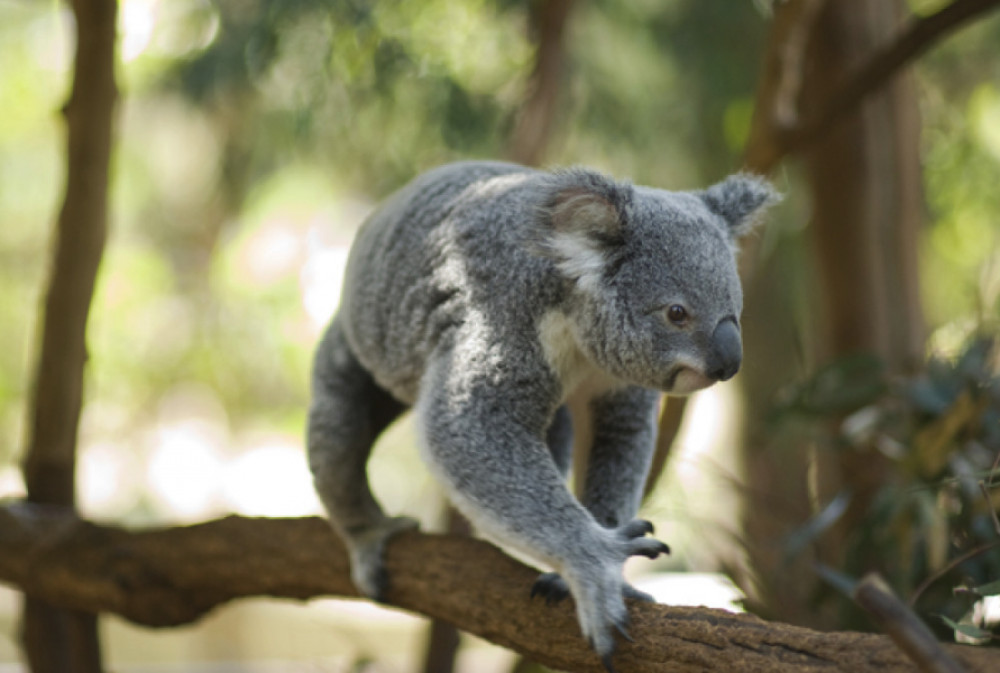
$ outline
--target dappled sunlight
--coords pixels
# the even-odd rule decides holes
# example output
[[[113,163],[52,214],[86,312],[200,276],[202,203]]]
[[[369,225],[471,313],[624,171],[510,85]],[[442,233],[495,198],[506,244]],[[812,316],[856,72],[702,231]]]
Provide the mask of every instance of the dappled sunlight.
[[[7,465],[0,468],[0,499],[5,498],[23,498],[26,494],[26,490],[23,476],[19,465]]]
[[[215,39],[220,27],[218,13],[209,0],[122,0],[118,27],[121,37],[120,51],[122,62],[129,63],[144,55],[156,58],[181,58],[206,47]]]
[[[324,247],[310,231],[308,260],[302,269],[301,278],[302,303],[317,334],[329,322],[339,304],[343,283],[343,276],[348,257],[349,247],[345,245]]]
[[[242,277],[251,284],[259,286],[268,286],[288,276],[298,272],[302,261],[302,239],[291,222],[280,220],[270,220],[261,227],[247,240],[240,253],[240,269],[245,272]]]
[[[317,335],[329,322],[339,304],[350,246],[354,235],[344,233],[356,231],[374,208],[370,202],[348,198],[338,201],[334,221],[316,218],[305,233],[306,256],[299,279],[303,307]]]
[[[741,478],[742,470],[736,449],[742,421],[737,387],[731,383],[715,385],[690,397],[686,412],[664,475],[644,506],[643,513],[658,524],[658,536],[670,543],[674,553],[665,564],[672,568],[697,569],[716,569],[721,559],[733,559],[740,553],[737,541],[733,539],[733,532],[740,517],[739,496],[735,481]],[[636,567],[635,571],[658,575],[652,569]]]
[[[81,451],[78,463],[77,488],[80,509],[88,515],[103,519],[113,520],[122,517],[144,496],[145,482],[136,476],[142,473],[136,452],[129,447],[108,442],[87,445]]]
[[[146,470],[146,477],[150,490],[150,494],[160,509],[172,519],[188,522],[200,520],[218,513],[221,509],[220,495],[223,475],[223,460],[216,432],[200,423],[182,421],[156,430],[154,444]]]
[[[743,592],[725,575],[717,573],[684,572],[680,573],[658,573],[646,575],[637,579],[635,583],[636,587],[652,595],[660,603],[677,606],[701,606],[726,610],[733,612],[745,612],[739,602],[744,598]]]
[[[121,4],[119,22],[119,30],[121,35],[120,46],[121,58],[123,62],[128,63],[140,55],[147,47],[152,36],[155,23],[155,10],[158,0],[129,0]]]
[[[187,384],[173,387],[160,400],[155,418],[141,446],[127,446],[110,438],[120,435],[127,419],[101,423],[93,412],[86,413],[84,427],[86,440],[82,448],[78,478],[81,506],[89,514],[107,519],[134,518],[145,501],[155,509],[139,517],[172,522],[192,522],[231,512],[252,516],[302,516],[318,514],[322,510],[313,490],[301,435],[274,431],[234,434],[229,431],[229,416],[216,392],[202,385]],[[101,419],[113,418],[122,412],[105,407]],[[15,491],[18,484],[10,482],[6,487]]]
[[[676,442],[680,449],[679,460],[677,466],[679,478],[686,484],[697,477],[700,470],[698,460],[706,456],[714,450],[719,450],[725,440],[731,440],[737,436],[734,416],[736,401],[736,391],[733,385],[720,384],[698,393],[692,397]]]
[[[275,437],[269,442],[249,447],[225,465],[223,473],[223,491],[228,506],[237,513],[249,516],[293,517],[322,514],[322,508],[312,486],[312,480],[301,444],[282,437]]]
[[[977,88],[971,96],[969,114],[976,136],[982,144],[984,148],[988,150],[996,161],[1000,163],[1000,89],[995,83],[984,83]]]

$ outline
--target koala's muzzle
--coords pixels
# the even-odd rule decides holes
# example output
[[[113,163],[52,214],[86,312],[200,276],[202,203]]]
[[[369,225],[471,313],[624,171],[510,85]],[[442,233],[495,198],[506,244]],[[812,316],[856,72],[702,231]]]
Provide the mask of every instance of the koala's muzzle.
[[[734,318],[726,318],[718,324],[712,335],[710,355],[707,362],[707,374],[710,378],[722,381],[732,378],[738,372],[742,358],[742,347],[739,329]]]

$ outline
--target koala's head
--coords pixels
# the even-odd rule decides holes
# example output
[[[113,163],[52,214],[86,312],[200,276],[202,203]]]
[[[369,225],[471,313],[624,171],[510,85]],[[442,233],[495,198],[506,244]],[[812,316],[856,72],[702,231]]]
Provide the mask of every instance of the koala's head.
[[[572,170],[547,176],[541,197],[542,206],[536,228],[541,252],[551,258],[571,288],[568,312],[580,348],[598,366],[621,379],[674,394],[686,394],[732,377],[740,367],[742,356],[740,325],[742,291],[736,264],[736,241],[751,229],[764,209],[780,197],[764,179],[748,175],[735,175],[703,191],[677,193],[619,183],[603,175],[585,170]]]

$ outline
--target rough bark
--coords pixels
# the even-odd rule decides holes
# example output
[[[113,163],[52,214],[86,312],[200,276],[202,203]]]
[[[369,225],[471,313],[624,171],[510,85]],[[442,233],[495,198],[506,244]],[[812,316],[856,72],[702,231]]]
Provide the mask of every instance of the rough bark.
[[[424,656],[422,669],[424,673],[452,673],[455,669],[455,664],[458,650],[461,644],[460,635],[454,624],[438,619],[433,619],[430,627]],[[447,532],[452,535],[469,536],[473,532],[469,523],[454,507],[447,505]]]
[[[189,623],[231,599],[248,596],[269,596],[303,600],[324,595],[355,596],[343,545],[322,519],[249,519],[235,516],[187,527],[133,531],[81,521],[66,509],[17,504],[0,507],[0,579],[48,602],[87,612],[112,612],[145,626],[164,627]],[[387,566],[391,582],[389,604],[438,618],[559,670],[602,672],[602,665],[579,633],[571,601],[552,607],[529,599],[529,590],[538,573],[484,542],[460,536],[412,533],[398,535],[387,548]],[[861,633],[824,633],[711,609],[633,603],[630,608],[632,643],[621,642],[614,662],[620,673],[652,671],[851,671],[911,671],[914,667],[887,637]],[[1000,652],[969,646],[947,645],[945,649],[970,671],[991,671],[1000,666]]]
[[[112,127],[117,91],[114,74],[115,35],[117,7],[115,0],[77,0],[72,3],[76,25],[76,47],[72,91],[64,112],[67,129],[67,174],[65,194],[58,221],[54,256],[44,310],[40,353],[35,377],[27,452],[23,464],[28,499],[33,502],[73,506],[76,439],[81,406],[86,355],[85,332],[97,271],[101,260],[106,234],[108,170],[111,150]],[[102,670],[95,615],[59,609],[30,597],[25,603],[22,638],[29,665],[35,673]]]

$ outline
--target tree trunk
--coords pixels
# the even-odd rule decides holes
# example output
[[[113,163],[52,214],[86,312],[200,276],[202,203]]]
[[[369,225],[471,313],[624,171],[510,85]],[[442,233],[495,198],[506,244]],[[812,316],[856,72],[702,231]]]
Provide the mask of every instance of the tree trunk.
[[[531,29],[535,36],[536,48],[535,64],[529,85],[528,96],[520,110],[516,124],[509,141],[508,157],[513,161],[527,165],[539,165],[547,148],[555,118],[556,108],[563,78],[565,56],[564,37],[569,16],[573,6],[573,0],[535,0],[532,4]]]
[[[787,370],[761,372],[749,367],[746,379],[751,419],[763,418],[779,384],[795,379],[795,365],[813,366],[848,354],[873,353],[885,362],[890,372],[906,372],[922,360],[925,331],[919,299],[917,239],[923,209],[919,152],[919,121],[914,87],[910,76],[903,73],[868,98],[861,106],[843,117],[801,154],[814,210],[810,229],[819,316],[810,331],[815,337],[799,348],[802,358],[763,358],[768,362],[786,364]],[[751,436],[748,452],[749,482],[772,503],[778,502],[785,519],[776,521],[772,508],[753,501],[746,509],[747,536],[762,543],[751,562],[762,584],[769,613],[779,619],[825,627],[833,626],[832,616],[817,611],[813,603],[817,581],[803,564],[791,572],[777,541],[787,533],[789,520],[803,521],[842,488],[854,494],[838,535],[824,537],[821,558],[835,567],[844,567],[844,532],[855,526],[886,477],[886,463],[877,452],[804,453],[801,447],[776,447],[757,420]],[[803,54],[801,90],[797,107],[804,119],[816,119],[858,67],[899,33],[904,10],[901,0],[873,3],[862,0],[843,0],[822,5]],[[755,300],[787,289],[776,287],[778,275],[764,271],[749,290],[747,323],[769,324]],[[775,340],[771,331],[748,343],[748,350],[767,349],[789,337],[790,330]],[[748,355],[748,361],[762,357],[759,352]]]
[[[818,352],[821,359],[859,352],[876,353],[895,371],[908,371],[923,358],[924,335],[917,264],[917,237],[923,209],[919,150],[921,133],[913,77],[905,72],[868,100],[861,109],[843,120],[805,154],[807,175],[815,209],[811,225],[826,329]],[[865,57],[898,32],[904,10],[900,1],[872,3],[861,0],[843,0],[825,5],[807,54],[808,67],[803,94],[804,110],[828,99],[834,90]]]
[[[77,42],[72,93],[64,110],[67,127],[67,177],[65,195],[59,217],[54,257],[45,305],[39,358],[34,385],[28,445],[23,467],[29,502],[73,507],[77,431],[81,407],[86,354],[85,335],[90,304],[106,236],[108,171],[110,159],[112,126],[117,90],[113,73],[117,6],[114,0],[74,0]],[[101,663],[95,615],[58,609],[34,598],[25,599],[23,645],[31,670],[37,673],[64,671],[101,671]]]
[[[837,126],[806,154],[806,169],[814,204],[812,231],[824,315],[816,350],[821,362],[861,352],[876,354],[892,375],[913,370],[923,360],[925,333],[919,295],[917,240],[923,210],[919,113],[911,74],[901,74],[859,110]],[[840,83],[858,62],[858,54],[870,53],[897,32],[904,10],[901,2],[870,3],[860,0],[830,3],[821,15],[809,59],[813,70],[804,93],[806,101],[827,97],[831,82]],[[842,535],[857,525],[888,475],[889,463],[876,451],[843,450],[835,457],[840,478],[819,486],[829,493],[846,487],[854,495],[839,528]],[[843,541],[831,550],[834,562],[843,563]]]

